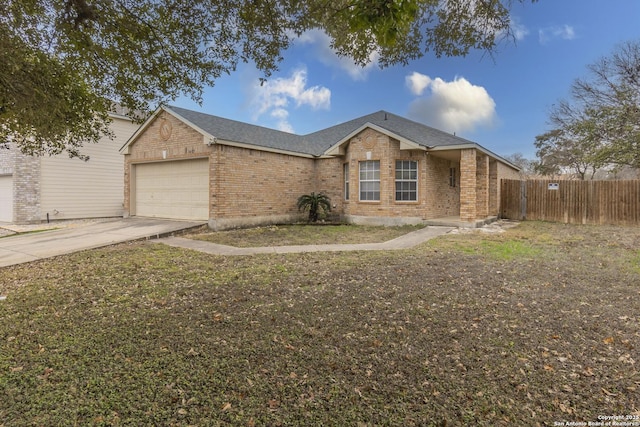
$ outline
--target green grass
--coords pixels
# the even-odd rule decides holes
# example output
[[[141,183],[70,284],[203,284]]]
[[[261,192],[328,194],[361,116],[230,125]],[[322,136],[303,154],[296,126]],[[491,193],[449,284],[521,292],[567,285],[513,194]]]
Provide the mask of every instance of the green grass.
[[[534,259],[538,258],[542,252],[542,248],[529,242],[501,238],[497,239],[489,236],[476,236],[462,235],[464,236],[446,237],[442,240],[434,241],[430,247],[438,247],[442,249],[456,250],[466,254],[476,255],[495,260]]]
[[[640,274],[640,250],[636,250],[636,251],[629,254],[629,260],[630,268],[637,273]]]
[[[500,260],[529,259],[534,259],[540,255],[541,249],[533,246],[525,242],[517,241],[506,241],[502,242],[486,241],[481,243],[481,253],[493,258]]]
[[[640,274],[640,230],[634,228],[565,226],[545,223],[525,223],[504,233],[446,235],[411,250],[218,257],[148,242],[136,242],[0,269],[0,319],[0,426],[142,425],[243,425],[410,425],[549,425],[556,421],[596,421],[601,414],[632,414],[640,408],[637,342]]]

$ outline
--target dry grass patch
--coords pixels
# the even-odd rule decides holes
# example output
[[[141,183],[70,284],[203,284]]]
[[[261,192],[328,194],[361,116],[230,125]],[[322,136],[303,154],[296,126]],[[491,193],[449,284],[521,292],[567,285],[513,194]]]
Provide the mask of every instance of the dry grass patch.
[[[343,224],[336,225],[327,224],[325,225],[287,225],[271,226],[215,232],[206,232],[185,236],[197,240],[202,240],[225,245],[239,247],[257,247],[303,245],[338,244],[369,243],[376,243],[385,242],[422,228],[422,225],[410,225],[391,227],[351,225]]]

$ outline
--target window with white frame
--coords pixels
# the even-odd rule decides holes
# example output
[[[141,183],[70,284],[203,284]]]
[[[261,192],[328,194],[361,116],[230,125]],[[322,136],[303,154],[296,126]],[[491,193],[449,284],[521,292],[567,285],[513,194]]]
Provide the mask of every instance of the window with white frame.
[[[359,185],[360,201],[380,201],[380,161],[367,160],[359,162]]]
[[[344,196],[345,200],[349,200],[349,163],[345,163],[344,165],[343,163],[344,183]]]
[[[401,160],[396,160],[395,183],[395,201],[417,201],[417,161]]]

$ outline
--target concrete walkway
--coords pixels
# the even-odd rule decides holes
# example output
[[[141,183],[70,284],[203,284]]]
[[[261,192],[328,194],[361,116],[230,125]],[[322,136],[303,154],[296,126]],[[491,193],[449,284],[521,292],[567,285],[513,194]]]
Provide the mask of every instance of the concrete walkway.
[[[0,267],[18,264],[94,248],[101,247],[123,242],[142,239],[159,238],[181,231],[206,225],[206,222],[181,221],[145,218],[129,218],[83,223],[55,223],[29,226],[30,228],[23,227],[18,230],[18,234],[0,238]],[[56,225],[61,228],[53,229],[45,228]],[[9,228],[8,224],[1,228]]]
[[[241,248],[217,244],[209,242],[179,237],[167,237],[154,241],[175,247],[190,249],[214,255],[225,255],[229,256],[261,254],[276,254],[310,252],[363,251],[407,249],[452,231],[455,227],[447,227],[429,226],[383,243],[351,244],[338,244],[316,245],[258,247]]]

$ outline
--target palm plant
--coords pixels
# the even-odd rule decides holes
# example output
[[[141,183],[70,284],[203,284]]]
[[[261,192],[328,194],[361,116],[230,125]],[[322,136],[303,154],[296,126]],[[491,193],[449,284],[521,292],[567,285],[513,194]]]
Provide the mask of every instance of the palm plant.
[[[299,197],[297,201],[297,206],[299,211],[309,211],[309,214],[308,218],[309,222],[317,222],[321,210],[325,214],[331,211],[331,207],[330,198],[324,194],[312,192],[311,194],[306,194]]]

